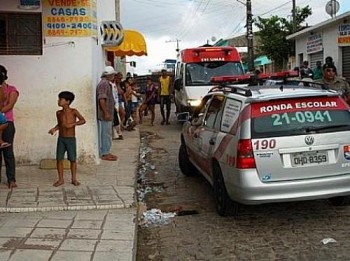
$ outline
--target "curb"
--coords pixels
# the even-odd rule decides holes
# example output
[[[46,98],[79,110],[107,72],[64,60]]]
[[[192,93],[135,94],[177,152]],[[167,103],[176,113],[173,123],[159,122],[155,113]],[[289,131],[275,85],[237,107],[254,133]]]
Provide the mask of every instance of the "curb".
[[[47,207],[15,207],[11,208],[3,207],[0,208],[0,213],[15,213],[34,212],[57,211],[64,211],[85,210],[95,210],[116,209],[124,209],[135,208],[134,204],[127,205],[123,204],[111,204],[109,205],[93,205],[79,206]]]

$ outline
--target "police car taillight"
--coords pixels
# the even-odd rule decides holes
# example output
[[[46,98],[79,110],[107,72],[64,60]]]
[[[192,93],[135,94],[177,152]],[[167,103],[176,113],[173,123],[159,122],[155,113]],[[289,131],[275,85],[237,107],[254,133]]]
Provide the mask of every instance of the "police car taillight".
[[[251,139],[243,139],[239,140],[237,148],[237,162],[236,167],[239,169],[244,169],[255,168],[256,166],[254,157],[252,144]]]

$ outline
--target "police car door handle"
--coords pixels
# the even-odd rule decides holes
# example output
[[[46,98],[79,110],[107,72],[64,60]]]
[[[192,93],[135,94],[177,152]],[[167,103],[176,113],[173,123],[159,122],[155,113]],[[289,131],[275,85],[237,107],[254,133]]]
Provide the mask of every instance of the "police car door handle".
[[[211,145],[215,145],[216,138],[215,140],[215,138],[211,138],[209,141],[210,146]]]

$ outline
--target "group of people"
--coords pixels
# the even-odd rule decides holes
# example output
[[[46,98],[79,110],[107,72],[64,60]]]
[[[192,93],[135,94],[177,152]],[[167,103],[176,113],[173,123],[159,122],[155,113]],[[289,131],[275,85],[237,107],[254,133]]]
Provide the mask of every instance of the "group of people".
[[[159,80],[159,87],[152,81],[152,77],[147,77],[147,81],[145,93],[141,94],[138,89],[134,78],[128,75],[123,82],[123,75],[119,72],[115,71],[112,66],[106,66],[101,76],[101,79],[96,88],[97,108],[99,127],[100,149],[100,155],[102,160],[115,161],[119,158],[111,153],[112,139],[123,139],[122,130],[125,129],[131,130],[135,127],[137,120],[141,125],[145,113],[151,112],[151,125],[154,125],[155,117],[155,106],[159,98],[162,119],[161,124],[170,124],[171,94],[172,94],[171,85],[171,78],[167,75],[166,70],[162,70]]]
[[[106,66],[96,89],[97,109],[97,114],[99,129],[100,156],[102,160],[115,161],[119,158],[111,153],[112,139],[123,139],[122,130],[131,124],[132,128],[136,125],[127,122],[132,118],[134,122],[138,116],[141,125],[145,113],[151,111],[151,125],[154,125],[155,117],[155,106],[158,101],[162,118],[161,125],[170,124],[171,94],[172,96],[171,79],[167,74],[166,70],[162,70],[158,86],[152,81],[152,77],[147,77],[147,83],[144,95],[137,92],[134,79],[129,75],[123,82],[123,75],[111,66]],[[77,179],[77,175],[75,127],[86,123],[84,118],[77,109],[70,107],[75,98],[74,93],[67,91],[63,91],[58,94],[58,106],[62,108],[56,112],[57,124],[47,132],[52,135],[58,131],[59,135],[57,140],[56,155],[58,179],[53,185],[58,186],[64,184],[63,163],[64,156],[67,151],[67,157],[70,162],[71,176],[71,183],[76,186],[80,184]],[[15,130],[13,109],[19,97],[19,93],[15,86],[11,85],[6,82],[8,78],[7,69],[0,64],[0,168],[4,158],[8,187],[12,189],[17,187],[15,171],[15,159],[13,148]],[[332,59],[327,57],[324,66],[319,61],[313,72],[305,61],[301,67],[301,78],[306,75],[314,81],[321,83],[327,88],[340,92],[346,101],[350,104],[350,88],[345,78],[338,76],[336,68]],[[143,102],[139,105],[140,99]]]
[[[153,82],[151,77],[147,77],[147,85],[144,98],[140,107],[138,106],[141,95],[136,90],[135,81],[129,76],[122,82],[123,76],[120,72],[115,71],[112,66],[106,66],[101,76],[101,79],[96,88],[97,108],[97,114],[99,126],[100,156],[102,160],[115,161],[119,158],[111,153],[112,139],[123,139],[121,132],[127,125],[134,127],[128,120],[136,117],[138,107],[140,122],[142,124],[142,118],[145,111],[151,110],[151,124],[154,125],[155,113],[155,106],[157,98],[157,88]],[[49,130],[49,134],[53,135],[58,131],[59,135],[57,140],[56,155],[58,179],[53,185],[57,187],[64,184],[64,173],[63,162],[65,153],[67,152],[67,157],[70,162],[71,178],[71,183],[75,186],[81,185],[77,179],[76,146],[75,127],[86,123],[84,118],[77,109],[71,107],[71,103],[74,101],[75,97],[73,93],[68,91],[59,92],[58,99],[58,106],[62,108],[56,112],[57,124]],[[163,119],[161,124],[169,124],[170,108],[170,83],[171,79],[163,71],[160,79],[160,96],[161,108]],[[7,171],[8,175],[9,187],[16,187],[14,176],[11,176],[12,171]],[[13,142],[13,135],[11,139],[4,138],[8,145]],[[11,163],[11,157],[5,158],[6,166]],[[12,149],[3,149],[5,157],[5,151],[12,151],[14,165],[14,158]],[[167,111],[166,117],[164,111],[163,105],[166,105]],[[0,124],[0,149],[1,147],[1,122]],[[0,89],[0,100],[2,98]],[[9,148],[13,146],[5,146]],[[6,126],[5,130],[9,129]]]
[[[299,71],[299,75],[301,79],[314,82],[323,84],[324,88],[332,89],[338,91],[350,105],[350,89],[349,84],[345,78],[338,75],[337,70],[332,57],[328,56],[325,60],[325,64],[324,62],[323,66],[321,61],[316,61],[316,66],[314,69],[310,69],[308,61],[304,61],[300,67],[296,67],[294,70]]]
[[[49,130],[49,134],[53,135],[57,130],[59,134],[57,142],[56,155],[58,176],[58,180],[54,184],[54,186],[58,186],[64,184],[63,169],[63,161],[65,152],[66,152],[71,165],[70,166],[72,177],[72,184],[76,186],[80,184],[77,179],[76,174],[77,169],[76,156],[75,126],[85,124],[85,119],[77,110],[70,107],[75,97],[73,93],[68,91],[59,92],[58,99],[58,105],[63,109],[56,111],[57,125]],[[2,65],[0,65],[0,169],[1,169],[3,159],[5,163],[5,168],[8,187],[11,189],[17,188],[16,177],[16,164],[13,146],[15,133],[16,131],[14,121],[14,107],[19,97],[19,92],[15,86],[7,83],[8,77],[7,69]]]
[[[96,88],[97,108],[97,115],[99,126],[99,132],[100,156],[102,160],[115,161],[119,158],[111,153],[111,149],[113,134],[115,139],[123,139],[121,131],[128,126],[134,127],[133,123],[127,122],[131,119],[136,119],[138,111],[139,118],[139,122],[142,123],[144,113],[150,111],[151,113],[151,124],[154,125],[155,115],[155,105],[159,97],[162,117],[162,124],[170,124],[169,120],[171,104],[171,78],[167,75],[164,69],[159,80],[159,88],[154,84],[151,77],[147,77],[147,85],[141,106],[139,106],[139,101],[142,95],[136,91],[134,79],[129,76],[123,81],[123,75],[119,72],[115,71],[112,66],[106,66],[101,76],[101,79]],[[75,186],[81,185],[77,178],[77,153],[75,133],[75,127],[86,123],[86,120],[76,108],[72,108],[71,105],[76,96],[70,91],[63,91],[58,94],[58,106],[62,108],[56,112],[57,124],[47,132],[53,136],[58,131],[58,136],[56,150],[56,156],[58,179],[53,185],[57,187],[64,184],[64,168],[63,163],[65,152],[70,163],[71,177],[71,183]],[[13,146],[15,131],[13,109],[19,96],[19,93],[15,86],[10,85],[5,81],[8,79],[7,70],[4,66],[0,65],[0,170],[3,158],[5,162],[7,181],[9,189],[16,188],[15,161]],[[165,115],[164,105],[167,109]]]

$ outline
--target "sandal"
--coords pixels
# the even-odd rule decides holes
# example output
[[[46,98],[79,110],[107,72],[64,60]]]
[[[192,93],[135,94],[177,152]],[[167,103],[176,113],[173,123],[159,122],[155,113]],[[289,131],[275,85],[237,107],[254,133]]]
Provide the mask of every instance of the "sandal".
[[[110,154],[106,154],[108,155],[104,155],[100,158],[103,160],[112,161],[116,161],[117,160],[117,156]]]

